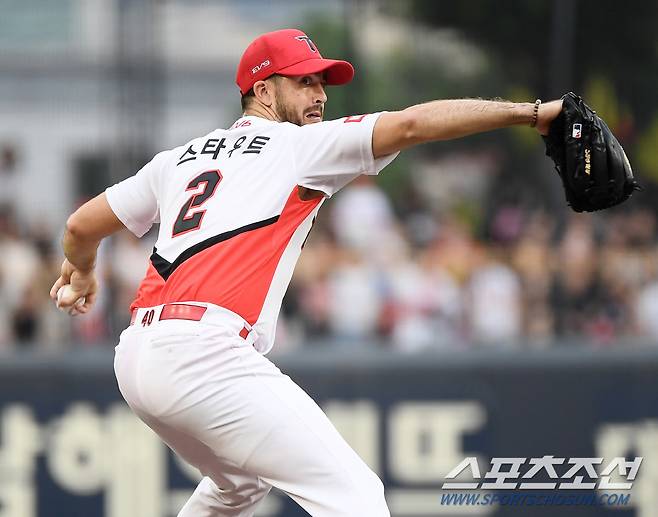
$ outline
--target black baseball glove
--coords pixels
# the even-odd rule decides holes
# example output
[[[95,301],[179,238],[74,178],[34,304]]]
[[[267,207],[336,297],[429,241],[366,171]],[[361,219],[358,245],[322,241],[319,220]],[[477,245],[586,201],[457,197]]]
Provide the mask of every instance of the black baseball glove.
[[[634,190],[641,190],[634,178],[631,166],[622,147],[603,120],[576,94],[570,92],[562,97],[563,105],[561,113],[551,122],[548,135],[543,137],[546,147],[546,154],[554,161],[556,169],[562,181],[568,204],[577,212],[601,210],[621,203],[630,197]]]

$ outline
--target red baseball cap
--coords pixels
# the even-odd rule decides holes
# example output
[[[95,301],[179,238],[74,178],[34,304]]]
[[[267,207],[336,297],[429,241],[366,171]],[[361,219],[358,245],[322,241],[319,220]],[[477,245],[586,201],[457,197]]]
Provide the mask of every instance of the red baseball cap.
[[[263,80],[275,74],[290,76],[326,72],[326,83],[332,85],[341,85],[351,81],[354,74],[354,67],[347,61],[327,59],[323,58],[318,49],[309,37],[302,31],[295,29],[285,29],[264,34],[255,39],[247,48],[243,54],[237,69],[236,82],[242,94],[247,93],[257,81]]]

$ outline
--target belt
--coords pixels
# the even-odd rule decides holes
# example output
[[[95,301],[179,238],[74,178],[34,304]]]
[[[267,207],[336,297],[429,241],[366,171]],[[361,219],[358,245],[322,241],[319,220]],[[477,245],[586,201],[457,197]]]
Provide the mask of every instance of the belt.
[[[143,310],[143,315],[140,321],[136,321],[139,309],[133,309],[131,317],[130,325],[140,324],[144,327],[149,326],[155,321],[172,320],[177,320],[200,321],[209,307],[197,305],[181,303],[170,303],[154,308]],[[239,333],[240,337],[246,340],[252,329],[246,324]]]

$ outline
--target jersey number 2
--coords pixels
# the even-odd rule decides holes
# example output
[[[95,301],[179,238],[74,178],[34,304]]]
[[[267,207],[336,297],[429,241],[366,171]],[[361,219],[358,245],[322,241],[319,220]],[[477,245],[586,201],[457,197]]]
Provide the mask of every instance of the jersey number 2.
[[[172,238],[187,232],[199,229],[206,210],[201,210],[190,213],[190,211],[203,205],[207,200],[213,196],[222,177],[220,170],[211,170],[202,173],[193,179],[187,186],[186,191],[197,189],[202,185],[201,191],[191,196],[182,207],[174,224],[172,232]]]

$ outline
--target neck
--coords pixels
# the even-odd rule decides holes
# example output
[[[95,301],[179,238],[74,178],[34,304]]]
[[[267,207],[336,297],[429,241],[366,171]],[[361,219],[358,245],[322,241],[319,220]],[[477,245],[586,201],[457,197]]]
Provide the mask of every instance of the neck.
[[[280,122],[279,118],[275,111],[270,107],[266,106],[262,104],[253,104],[244,111],[244,115],[255,116],[278,122]]]

